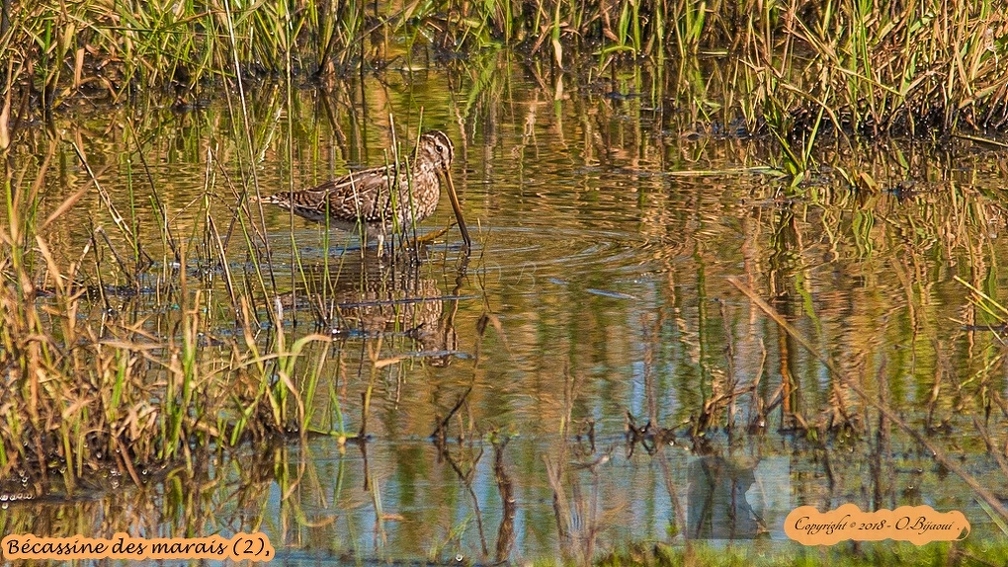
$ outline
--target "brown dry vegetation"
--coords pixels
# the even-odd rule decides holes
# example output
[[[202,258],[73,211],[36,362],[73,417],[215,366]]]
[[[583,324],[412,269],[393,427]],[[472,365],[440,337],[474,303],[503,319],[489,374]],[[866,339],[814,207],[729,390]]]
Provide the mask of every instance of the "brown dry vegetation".
[[[752,0],[745,2],[650,1],[576,2],[565,0],[424,3],[308,2],[245,5],[218,1],[161,3],[94,1],[75,3],[7,2],[0,47],[8,56],[3,74],[4,112],[0,117],[2,140],[9,140],[10,128],[79,98],[117,102],[154,92],[173,97],[180,107],[204,103],[214,85],[236,86],[239,78],[324,83],[352,73],[371,73],[389,67],[423,66],[462,53],[476,54],[491,49],[511,49],[534,65],[545,61],[553,74],[569,74],[577,85],[633,68],[649,68],[656,79],[650,93],[653,103],[682,107],[695,119],[728,125],[740,120],[747,131],[776,135],[797,156],[825,129],[873,136],[887,133],[939,137],[964,129],[1002,131],[1008,123],[1007,15],[992,2],[894,2],[877,5],[853,0],[777,3]],[[719,83],[691,80],[707,60],[715,62]]]

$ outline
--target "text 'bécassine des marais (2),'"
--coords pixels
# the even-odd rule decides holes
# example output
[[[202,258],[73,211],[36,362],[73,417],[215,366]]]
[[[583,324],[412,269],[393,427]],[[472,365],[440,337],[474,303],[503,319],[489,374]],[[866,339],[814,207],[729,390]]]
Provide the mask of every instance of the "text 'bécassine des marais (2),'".
[[[0,554],[5,560],[28,559],[125,559],[129,560],[154,559],[196,559],[270,561],[276,554],[267,536],[261,533],[238,533],[229,538],[216,535],[199,538],[137,538],[124,533],[117,533],[111,538],[89,538],[81,536],[53,538],[35,536],[31,534],[10,534],[0,540]]]

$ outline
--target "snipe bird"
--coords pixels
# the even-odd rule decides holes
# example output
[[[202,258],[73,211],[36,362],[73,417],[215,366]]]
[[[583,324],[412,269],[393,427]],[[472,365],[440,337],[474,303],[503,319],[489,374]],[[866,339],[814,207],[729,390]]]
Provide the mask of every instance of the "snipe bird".
[[[440,200],[441,186],[439,172],[445,176],[448,194],[467,252],[471,247],[471,242],[451,176],[450,169],[454,156],[454,145],[444,132],[435,130],[421,134],[412,158],[401,164],[393,164],[354,172],[307,190],[277,193],[263,199],[308,220],[325,223],[345,231],[358,231],[362,224],[367,234],[376,231],[380,248],[387,234],[395,232],[405,234],[435,211]]]

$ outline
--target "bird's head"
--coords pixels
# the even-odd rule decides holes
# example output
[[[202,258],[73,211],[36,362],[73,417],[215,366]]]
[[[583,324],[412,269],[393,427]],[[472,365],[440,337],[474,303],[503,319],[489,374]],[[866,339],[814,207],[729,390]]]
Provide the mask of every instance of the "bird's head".
[[[449,138],[444,132],[437,130],[425,132],[421,135],[417,148],[417,159],[434,165],[443,171],[447,171],[450,167],[454,158],[454,146]]]

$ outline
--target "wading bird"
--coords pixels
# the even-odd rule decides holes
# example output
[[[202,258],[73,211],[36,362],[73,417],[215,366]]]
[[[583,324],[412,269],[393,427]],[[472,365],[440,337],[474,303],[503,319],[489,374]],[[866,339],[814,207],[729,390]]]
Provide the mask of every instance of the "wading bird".
[[[440,200],[441,184],[439,173],[444,175],[448,194],[467,252],[471,249],[471,242],[451,176],[450,169],[454,156],[454,145],[444,132],[435,130],[421,134],[411,161],[354,172],[310,189],[292,192],[280,192],[264,198],[264,202],[277,205],[303,218],[347,231],[365,229],[365,241],[372,232],[377,236],[380,252],[384,244],[385,236],[395,233],[406,235],[415,228],[416,224],[433,214]]]

